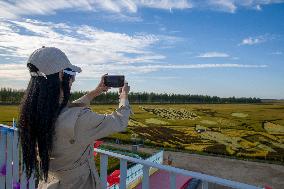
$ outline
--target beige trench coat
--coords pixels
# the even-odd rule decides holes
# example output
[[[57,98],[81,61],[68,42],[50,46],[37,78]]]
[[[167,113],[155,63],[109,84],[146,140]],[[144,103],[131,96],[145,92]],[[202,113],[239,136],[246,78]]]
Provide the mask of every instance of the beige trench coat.
[[[82,97],[72,103],[82,104],[72,107],[67,107],[63,109],[58,118],[55,125],[55,132],[53,148],[51,156],[48,180],[47,182],[40,181],[38,188],[41,189],[100,189],[101,185],[98,173],[93,158],[93,144],[95,140],[105,137],[116,132],[120,132],[125,130],[128,124],[129,117],[131,110],[127,99],[120,99],[119,108],[111,114],[102,115],[94,112],[93,113],[90,108],[81,105],[84,104],[88,105],[89,101],[86,97]]]

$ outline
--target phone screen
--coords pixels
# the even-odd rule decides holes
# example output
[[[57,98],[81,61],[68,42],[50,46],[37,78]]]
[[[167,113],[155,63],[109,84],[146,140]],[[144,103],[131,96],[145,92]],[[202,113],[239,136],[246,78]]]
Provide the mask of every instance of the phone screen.
[[[125,79],[124,75],[106,75],[104,78],[104,84],[108,87],[123,87],[124,83],[124,79]]]

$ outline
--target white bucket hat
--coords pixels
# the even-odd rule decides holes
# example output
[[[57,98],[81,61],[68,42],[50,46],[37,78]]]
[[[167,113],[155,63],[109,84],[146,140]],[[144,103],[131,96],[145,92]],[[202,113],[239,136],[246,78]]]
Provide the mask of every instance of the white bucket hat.
[[[30,63],[34,65],[40,71],[37,71],[44,74],[42,75],[48,75],[56,73],[67,68],[69,68],[74,71],[79,73],[82,71],[81,68],[71,64],[65,53],[60,50],[60,49],[53,47],[47,47],[43,46],[43,47],[36,50],[32,53],[28,59],[27,63]]]

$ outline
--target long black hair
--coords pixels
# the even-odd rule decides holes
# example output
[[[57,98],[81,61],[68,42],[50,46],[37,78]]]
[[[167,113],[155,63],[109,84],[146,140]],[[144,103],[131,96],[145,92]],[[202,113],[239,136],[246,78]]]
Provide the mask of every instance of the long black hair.
[[[37,75],[34,73],[38,73],[38,69],[33,65],[29,63],[27,66],[30,72],[33,73],[30,80],[26,91],[21,103],[19,118],[20,141],[21,141],[23,160],[23,168],[25,171],[28,178],[30,178],[31,174],[35,171],[37,178],[43,178],[46,182],[48,177],[49,163],[53,145],[53,137],[55,133],[55,122],[61,111],[68,103],[70,96],[70,90],[69,83],[71,76],[64,73],[62,81],[60,82],[59,73],[56,73],[45,76]],[[60,104],[60,90],[63,89],[63,99]]]

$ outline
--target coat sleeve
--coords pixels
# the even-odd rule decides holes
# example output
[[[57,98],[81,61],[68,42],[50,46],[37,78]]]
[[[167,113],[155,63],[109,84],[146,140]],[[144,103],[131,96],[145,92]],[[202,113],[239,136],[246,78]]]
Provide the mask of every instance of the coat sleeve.
[[[96,140],[105,137],[114,133],[124,131],[128,125],[128,122],[131,110],[128,99],[121,99],[119,104],[119,108],[117,110],[110,114],[98,114],[94,112],[89,108],[86,108],[82,109],[77,120],[75,127],[75,136],[80,143],[93,143],[95,139]]]
[[[87,106],[91,105],[90,104],[90,99],[86,96],[88,95],[85,95],[81,97],[80,98],[73,101],[72,103],[77,104],[85,104]]]

